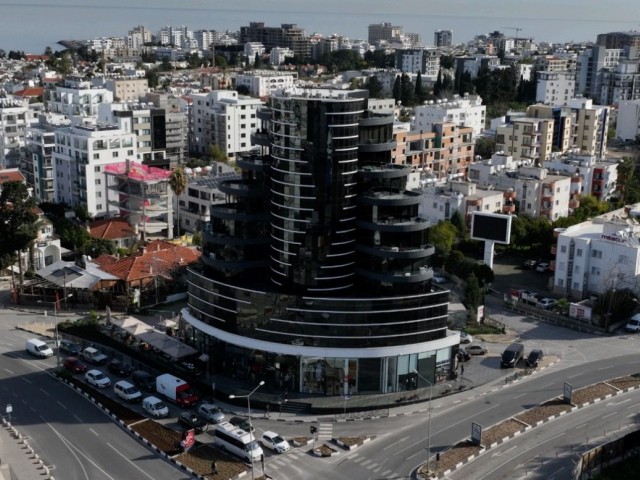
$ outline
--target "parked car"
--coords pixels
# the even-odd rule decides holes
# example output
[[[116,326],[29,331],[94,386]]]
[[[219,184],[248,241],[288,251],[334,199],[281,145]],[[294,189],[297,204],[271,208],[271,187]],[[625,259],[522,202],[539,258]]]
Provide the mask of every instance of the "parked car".
[[[124,380],[120,380],[114,384],[114,391],[117,396],[126,401],[132,403],[141,401],[142,397],[140,390],[130,383]]]
[[[98,370],[93,369],[86,372],[85,377],[86,382],[91,385],[95,387],[100,389],[105,388],[111,385],[111,381],[109,377],[108,377]]]
[[[536,271],[540,273],[545,273],[549,271],[550,271],[550,267],[549,263],[545,262],[540,262],[542,263],[538,263],[536,267]]]
[[[463,344],[468,344],[472,342],[473,341],[473,337],[465,332],[460,332],[460,343]]]
[[[229,421],[232,425],[245,431],[251,433],[256,429],[250,427],[254,427],[250,424],[249,420],[244,418],[235,416],[230,418]]]
[[[465,362],[469,360],[470,360],[470,353],[465,350],[462,349],[458,351],[456,355],[459,362]]]
[[[85,362],[90,363],[96,365],[102,365],[107,363],[108,357],[99,350],[93,347],[87,347],[81,352],[80,356]]]
[[[64,368],[73,373],[85,373],[87,370],[87,366],[83,363],[76,357],[71,357],[66,358],[63,364]]]
[[[133,384],[138,387],[142,390],[149,392],[155,392],[156,388],[156,377],[144,371],[140,370],[137,370],[132,373],[131,378]]]
[[[550,298],[543,298],[537,302],[537,306],[540,308],[545,309],[550,309],[557,305],[557,300]]]
[[[484,346],[478,345],[470,345],[466,347],[466,350],[469,355],[484,355],[489,351]]]
[[[524,357],[524,345],[520,343],[513,343],[504,350],[501,359],[501,368],[515,368],[520,360]]]
[[[125,377],[130,375],[132,372],[132,368],[130,365],[126,364],[121,361],[117,359],[112,359],[107,366],[108,371],[114,374]]]
[[[182,412],[178,418],[178,423],[187,429],[195,429],[196,433],[200,433],[205,432],[208,428],[207,422],[196,414],[192,412]]]
[[[526,360],[526,365],[533,368],[537,367],[539,363],[543,359],[544,355],[542,350],[538,349],[533,349],[529,354]]]
[[[523,267],[527,269],[531,269],[535,268],[538,263],[538,261],[534,259],[529,259],[523,262]]]
[[[201,404],[197,410],[198,414],[209,422],[216,424],[222,422],[225,416],[221,409],[217,406],[213,404],[208,404],[204,403],[206,404]]]
[[[636,333],[640,332],[640,314],[635,314],[637,315],[632,316],[629,320],[625,326],[625,329],[627,332]]]
[[[155,418],[164,418],[168,416],[170,412],[168,407],[163,401],[158,398],[153,396],[149,396],[144,399],[142,404],[144,411],[150,415]]]
[[[289,443],[282,437],[276,433],[272,431],[265,431],[262,436],[262,444],[266,447],[278,453],[284,453],[290,449]]]
[[[69,340],[61,340],[58,347],[60,352],[69,355],[77,357],[81,351],[81,346]]]

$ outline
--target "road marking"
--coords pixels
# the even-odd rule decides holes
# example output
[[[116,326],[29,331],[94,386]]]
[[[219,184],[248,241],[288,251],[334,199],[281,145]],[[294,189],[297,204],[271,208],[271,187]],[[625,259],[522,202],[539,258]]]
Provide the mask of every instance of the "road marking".
[[[609,417],[617,414],[618,412],[616,411],[601,417],[601,419],[605,419]]]
[[[383,448],[383,450],[386,450],[400,443],[405,441],[411,437],[407,436]]]
[[[33,382],[23,377],[20,377],[22,380],[29,384],[33,384],[31,383]]]
[[[62,408],[66,410],[67,408],[64,404],[59,401],[56,402],[62,407]]]
[[[519,395],[513,397],[513,399],[517,399],[522,397],[528,394],[524,393],[523,393]]]
[[[517,445],[515,445],[502,452],[492,454],[492,457],[499,457],[506,454],[512,450],[513,450],[517,448]]]
[[[99,435],[94,429],[90,428],[89,427],[89,431],[90,431],[97,437],[99,437]]]
[[[41,388],[40,389],[45,395],[50,396],[50,395],[45,389]]]
[[[584,422],[586,423],[583,423],[575,427],[576,429],[581,428],[589,424],[587,423],[589,422]]]
[[[83,420],[78,417],[78,416],[74,414],[75,415],[73,415],[76,420],[81,423],[83,423]]]
[[[563,432],[548,438],[543,442],[545,443],[555,439],[563,436],[566,435],[567,432]]]
[[[613,406],[620,405],[624,403],[628,402],[632,400],[633,399],[629,398],[621,401],[608,404],[608,405]]]
[[[608,366],[602,367],[597,369],[597,371],[601,371],[612,368],[617,367],[612,365],[613,366]]]
[[[16,375],[14,374],[16,373],[6,368],[3,368],[3,370],[4,370],[10,374],[12,375]]]

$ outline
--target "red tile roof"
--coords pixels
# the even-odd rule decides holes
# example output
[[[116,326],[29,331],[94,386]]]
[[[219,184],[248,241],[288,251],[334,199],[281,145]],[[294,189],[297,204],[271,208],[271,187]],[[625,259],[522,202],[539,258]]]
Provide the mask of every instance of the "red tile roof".
[[[30,87],[32,88],[28,88],[15,92],[14,91],[14,95],[22,97],[37,97],[42,96],[44,92],[44,88],[42,87]]]
[[[92,237],[108,240],[115,240],[137,236],[136,235],[135,229],[125,220],[121,218],[112,218],[110,219],[105,219],[92,222],[89,225],[89,232]]]
[[[127,257],[114,261],[114,257],[109,255],[102,255],[93,261],[99,265],[101,269],[128,282],[161,276],[170,276],[174,269],[196,262],[200,256],[200,252],[193,248],[174,245],[165,241],[155,241],[148,244],[145,253]]]
[[[0,169],[0,184],[7,182],[25,182],[25,178],[19,170],[15,169],[6,170]]]

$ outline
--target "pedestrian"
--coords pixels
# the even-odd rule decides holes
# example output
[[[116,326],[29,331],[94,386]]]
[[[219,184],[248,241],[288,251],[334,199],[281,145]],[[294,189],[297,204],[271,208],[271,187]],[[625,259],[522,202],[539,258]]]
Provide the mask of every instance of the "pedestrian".
[[[211,473],[212,475],[216,475],[218,474],[217,465],[215,460],[213,460],[211,464]]]
[[[267,403],[265,411],[265,418],[269,418],[270,414],[270,405],[271,404]]]
[[[464,365],[461,365],[460,368],[460,372],[461,376],[464,375]]]
[[[287,403],[288,399],[288,390],[285,390],[284,395],[284,402]]]

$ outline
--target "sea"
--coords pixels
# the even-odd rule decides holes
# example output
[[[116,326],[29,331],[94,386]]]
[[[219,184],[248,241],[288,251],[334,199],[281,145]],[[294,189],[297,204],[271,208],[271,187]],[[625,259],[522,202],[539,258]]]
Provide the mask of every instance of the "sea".
[[[192,30],[204,29],[236,31],[253,21],[263,22],[268,26],[278,26],[283,23],[295,23],[308,33],[341,34],[354,39],[366,39],[368,24],[386,22],[403,27],[404,32],[419,33],[424,44],[433,44],[433,32],[439,29],[452,30],[454,43],[466,42],[476,35],[498,30],[510,36],[532,37],[539,42],[595,41],[597,33],[637,29],[640,25],[635,0],[609,0],[605,2],[590,0],[486,0],[445,0],[437,2],[430,0],[248,0],[229,1],[209,0],[134,0],[127,2],[120,0],[40,0],[23,2],[0,0],[0,49],[42,53],[48,45],[54,50],[62,50],[59,40],[81,40],[103,36],[125,36],[135,25],[143,25],[154,32],[166,25],[187,27]]]

